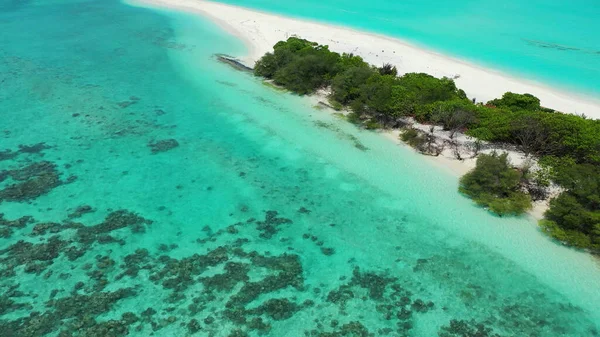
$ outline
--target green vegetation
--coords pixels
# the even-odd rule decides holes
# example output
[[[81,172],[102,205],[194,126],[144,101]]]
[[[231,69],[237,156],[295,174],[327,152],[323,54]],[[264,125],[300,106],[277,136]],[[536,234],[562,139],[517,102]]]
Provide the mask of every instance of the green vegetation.
[[[410,73],[400,76],[393,65],[385,64],[380,67],[371,66],[358,56],[331,52],[328,47],[298,38],[292,38],[275,44],[273,53],[266,53],[256,64],[254,74],[272,80],[274,84],[301,95],[310,94],[321,88],[331,87],[330,104],[338,109],[350,109],[347,120],[368,129],[404,126],[403,118],[412,117],[421,123],[440,125],[449,132],[451,138],[459,131],[482,141],[511,144],[528,155],[538,157],[550,174],[545,178],[512,169],[504,156],[496,154],[479,157],[476,169],[461,179],[461,191],[497,214],[519,214],[529,208],[531,199],[538,200],[546,194],[541,187],[547,186],[550,179],[564,188],[564,192],[553,200],[541,226],[554,237],[575,246],[600,251],[600,122],[580,116],[564,114],[542,107],[538,98],[529,94],[508,93],[485,104],[476,104],[449,78],[438,78],[422,73]],[[417,148],[432,148],[431,137],[409,129],[400,137]]]
[[[545,215],[545,219],[540,225],[554,237],[560,240],[582,248],[590,248],[600,252],[600,167],[588,164],[578,164],[580,165],[564,166],[556,170],[554,179],[566,190],[557,197],[550,201],[550,208]]]
[[[280,86],[275,85],[272,83],[268,81],[264,81],[261,83],[267,87],[268,87],[277,91],[285,92],[286,90],[286,89]]]
[[[476,168],[461,178],[459,190],[463,193],[470,197],[478,204],[482,206],[487,207],[493,212],[499,215],[507,214],[518,215],[523,213],[532,207],[531,200],[528,194],[521,191],[521,181],[523,174],[511,166],[506,153],[500,154],[494,152],[490,155],[482,154],[478,156]]]

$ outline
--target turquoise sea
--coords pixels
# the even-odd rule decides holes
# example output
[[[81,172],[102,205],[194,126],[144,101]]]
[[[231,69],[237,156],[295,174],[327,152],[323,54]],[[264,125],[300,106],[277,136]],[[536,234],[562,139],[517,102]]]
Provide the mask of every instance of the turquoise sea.
[[[507,0],[503,1],[491,0],[368,0],[311,0],[289,1],[265,0],[220,0],[223,2],[291,16],[343,25],[396,37],[420,46],[447,54],[554,87],[567,89],[600,99],[600,6],[598,0]]]
[[[114,0],[0,0],[0,281],[0,335],[4,337],[57,336],[271,336],[275,337],[458,336],[600,336],[600,263],[589,255],[561,246],[542,235],[531,218],[496,218],[457,193],[457,178],[406,147],[399,147],[376,133],[360,130],[332,115],[313,108],[307,100],[268,88],[258,79],[215,61],[214,52],[242,56],[245,47],[207,20],[186,14],[133,7]]]

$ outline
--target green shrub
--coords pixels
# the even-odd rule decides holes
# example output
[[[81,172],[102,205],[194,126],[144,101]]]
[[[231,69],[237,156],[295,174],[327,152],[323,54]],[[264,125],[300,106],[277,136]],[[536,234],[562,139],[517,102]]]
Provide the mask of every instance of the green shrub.
[[[491,155],[482,154],[478,157],[476,166],[473,170],[462,177],[460,181],[459,191],[468,196],[481,206],[487,207],[494,213],[501,215],[520,215],[532,207],[530,196],[520,190],[520,184],[522,175],[519,171],[512,168],[508,159],[508,153],[498,154],[494,151]]]
[[[374,130],[383,128],[383,126],[378,122],[375,120],[371,119],[364,123],[364,127],[369,130]]]
[[[591,249],[596,251],[600,250],[600,244],[592,242],[591,238],[580,232],[572,230],[566,230],[560,227],[556,222],[544,219],[539,221],[539,225],[543,230],[545,232],[552,237],[561,242],[578,248]]]
[[[329,102],[330,106],[335,110],[337,111],[341,111],[344,107],[342,104],[334,100],[330,99]]]
[[[413,128],[406,128],[400,135],[400,139],[404,142],[411,146],[411,147],[419,149],[423,146],[425,142],[424,138],[420,132]]]
[[[351,123],[358,125],[362,124],[362,119],[361,119],[359,114],[352,112],[353,113],[349,113],[346,117],[347,121],[348,121]]]
[[[533,111],[541,109],[540,104],[540,100],[536,97],[528,93],[524,94],[518,94],[510,92],[506,92],[500,99],[495,99],[488,102],[488,105],[494,105],[492,106],[507,108],[513,110],[526,110]]]

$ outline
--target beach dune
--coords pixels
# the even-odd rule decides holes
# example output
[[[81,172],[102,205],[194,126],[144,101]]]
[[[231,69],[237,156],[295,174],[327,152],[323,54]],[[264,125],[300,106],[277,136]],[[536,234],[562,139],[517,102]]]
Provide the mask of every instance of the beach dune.
[[[329,46],[330,50],[342,53],[351,53],[361,56],[367,62],[377,66],[387,63],[395,65],[400,74],[411,72],[423,72],[438,77],[446,77],[453,78],[459,87],[465,91],[469,97],[479,102],[485,102],[498,97],[508,91],[519,93],[529,93],[539,97],[543,106],[563,112],[582,115],[596,119],[600,119],[600,100],[575,93],[549,87],[530,80],[520,78],[482,67],[415,46],[402,40],[343,27],[286,17],[230,5],[201,0],[129,0],[129,4],[154,7],[166,7],[199,14],[209,18],[218,24],[225,30],[244,41],[249,51],[248,55],[240,55],[240,59],[250,67],[263,55],[271,50],[276,42],[295,36]]]

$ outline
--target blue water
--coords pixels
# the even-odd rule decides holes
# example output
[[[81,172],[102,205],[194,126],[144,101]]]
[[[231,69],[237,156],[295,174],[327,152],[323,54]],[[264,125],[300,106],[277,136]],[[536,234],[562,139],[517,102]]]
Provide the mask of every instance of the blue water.
[[[261,0],[219,0],[223,2],[293,16],[344,25],[400,38],[437,51],[556,87],[565,88],[600,98],[600,4],[594,0],[553,1],[535,0],[528,1],[520,0],[497,1],[493,0],[431,0],[427,1],[409,0],[375,0],[367,1],[311,0],[289,1]]]
[[[0,0],[0,335],[4,336],[317,336],[463,336],[457,333],[445,334],[455,319],[454,329],[475,334],[478,324],[503,336],[597,336],[600,322],[600,267],[590,255],[560,246],[540,233],[530,218],[496,218],[457,193],[457,178],[405,147],[400,147],[376,133],[360,130],[331,114],[315,109],[307,100],[268,88],[258,79],[215,61],[213,53],[245,54],[244,46],[208,21],[188,14],[131,7],[115,0],[30,1],[24,2]]]

